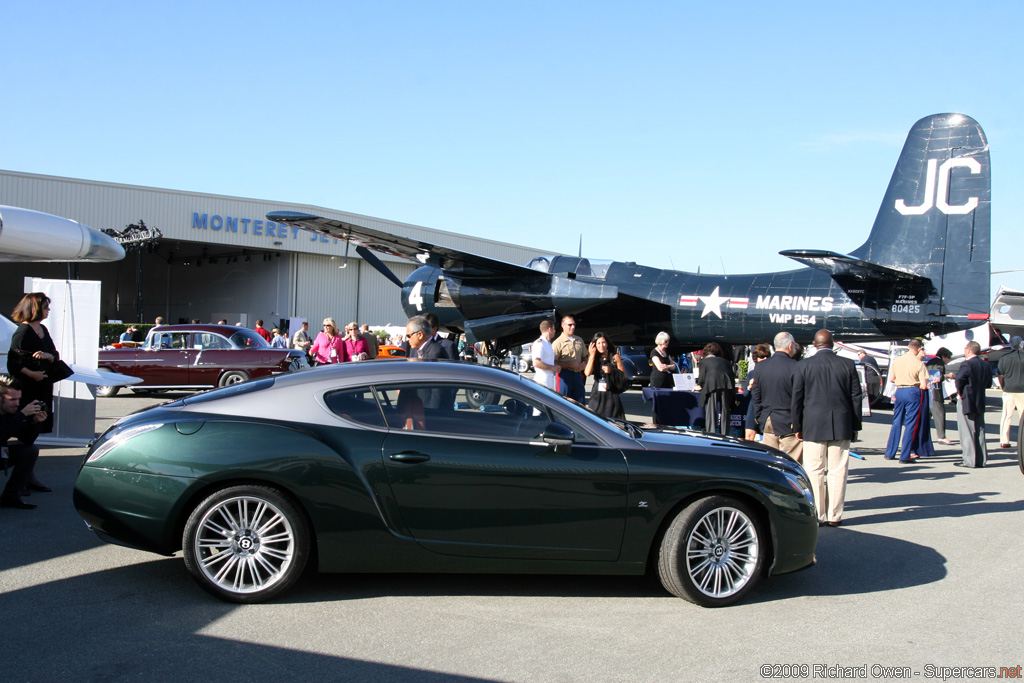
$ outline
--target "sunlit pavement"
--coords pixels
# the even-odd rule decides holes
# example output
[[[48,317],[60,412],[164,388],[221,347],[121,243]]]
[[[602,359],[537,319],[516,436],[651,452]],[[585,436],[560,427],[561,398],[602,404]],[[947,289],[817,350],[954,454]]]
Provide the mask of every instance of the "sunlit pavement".
[[[653,581],[640,577],[421,575],[310,575],[279,600],[265,605],[235,606],[213,600],[190,580],[179,556],[167,558],[98,542],[71,506],[71,487],[85,449],[44,448],[36,473],[56,492],[31,495],[36,511],[0,509],[0,621],[7,644],[0,668],[3,681],[297,680],[704,681],[763,680],[763,673],[799,679],[835,679],[837,664],[874,681],[895,673],[914,680],[941,676],[942,667],[1014,667],[1023,662],[1020,634],[1024,481],[1014,451],[998,448],[999,395],[990,391],[987,417],[990,466],[980,471],[954,468],[960,448],[938,444],[936,456],[908,466],[881,459],[892,413],[884,410],[870,417],[854,450],[866,460],[852,460],[843,527],[822,529],[815,568],[762,581],[741,605],[710,611],[669,596]],[[127,393],[98,401],[97,430],[121,415],[176,396],[140,397]],[[650,414],[635,390],[623,396],[628,416],[644,423]],[[946,429],[955,438],[953,414]]]

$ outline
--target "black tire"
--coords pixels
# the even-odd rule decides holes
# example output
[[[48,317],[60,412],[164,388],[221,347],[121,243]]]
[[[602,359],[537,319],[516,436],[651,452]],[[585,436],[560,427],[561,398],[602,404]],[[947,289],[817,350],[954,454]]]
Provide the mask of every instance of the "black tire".
[[[121,386],[96,386],[96,397],[114,397],[119,391]],[[111,372],[110,368],[101,367],[100,370]]]
[[[1017,446],[1019,466],[1023,475],[1024,473],[1024,437],[1021,436],[1024,432],[1024,413],[1022,413],[1018,428],[1018,441]]]
[[[268,600],[288,589],[302,574],[310,553],[309,529],[303,516],[279,491],[265,486],[241,485],[220,490],[206,498],[190,515],[183,534],[183,554],[187,569],[201,587],[215,597],[234,603],[255,603]]]
[[[224,387],[247,381],[251,378],[248,374],[242,371],[228,371],[221,376],[217,386]]]
[[[671,523],[662,540],[658,558],[658,573],[662,584],[670,593],[705,607],[722,607],[736,602],[752,589],[760,577],[766,551],[765,536],[757,517],[746,504],[730,497],[714,496],[697,500],[681,511]]]

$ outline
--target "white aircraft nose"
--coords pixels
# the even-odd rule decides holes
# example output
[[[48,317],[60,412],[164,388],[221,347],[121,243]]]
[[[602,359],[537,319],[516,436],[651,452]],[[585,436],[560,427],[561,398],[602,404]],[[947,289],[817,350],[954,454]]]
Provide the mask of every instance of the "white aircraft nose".
[[[89,261],[100,262],[121,260],[126,255],[123,247],[113,238],[97,230],[73,220],[18,207],[0,206],[0,261]]]
[[[99,231],[80,224],[82,228],[89,232],[89,242],[87,252],[83,255],[82,260],[104,262],[122,260],[125,256],[125,251],[123,246],[110,236]]]

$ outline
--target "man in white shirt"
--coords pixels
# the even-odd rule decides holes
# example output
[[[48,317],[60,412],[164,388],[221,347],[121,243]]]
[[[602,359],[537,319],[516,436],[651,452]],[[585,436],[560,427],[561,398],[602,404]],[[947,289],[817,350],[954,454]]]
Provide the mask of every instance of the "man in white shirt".
[[[555,338],[556,330],[551,321],[545,320],[539,324],[540,336],[531,346],[532,361],[534,369],[534,381],[553,390],[555,389],[555,377],[560,368],[555,363],[555,356],[551,341]]]

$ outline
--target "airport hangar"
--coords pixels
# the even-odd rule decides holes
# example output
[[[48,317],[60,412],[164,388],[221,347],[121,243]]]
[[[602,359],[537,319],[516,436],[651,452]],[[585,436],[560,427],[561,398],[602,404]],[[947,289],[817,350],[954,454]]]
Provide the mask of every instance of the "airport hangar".
[[[4,263],[0,269],[0,313],[9,314],[24,292],[24,276],[101,281],[101,321],[151,322],[160,315],[169,323],[225,320],[251,327],[261,318],[269,329],[296,317],[308,319],[314,331],[324,317],[333,317],[340,327],[353,320],[374,326],[403,325],[407,319],[400,303],[399,289],[362,259],[342,241],[265,220],[266,213],[277,210],[295,210],[329,217],[521,265],[549,252],[309,205],[162,189],[0,170],[0,204],[27,208],[76,220],[97,229],[121,231],[140,221],[162,233],[156,248],[130,249],[123,261],[112,263]],[[378,252],[377,256],[403,281],[419,265]]]

